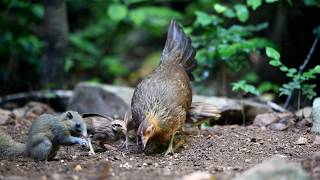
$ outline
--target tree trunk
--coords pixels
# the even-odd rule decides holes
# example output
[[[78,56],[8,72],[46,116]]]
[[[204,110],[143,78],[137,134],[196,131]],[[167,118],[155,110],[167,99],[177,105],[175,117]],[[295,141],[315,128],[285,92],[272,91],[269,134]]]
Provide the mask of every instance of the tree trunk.
[[[42,62],[41,82],[43,87],[56,88],[60,88],[62,87],[64,68],[64,64],[67,53],[68,41],[68,26],[66,8],[66,4],[65,0],[44,0],[45,12],[45,50]]]

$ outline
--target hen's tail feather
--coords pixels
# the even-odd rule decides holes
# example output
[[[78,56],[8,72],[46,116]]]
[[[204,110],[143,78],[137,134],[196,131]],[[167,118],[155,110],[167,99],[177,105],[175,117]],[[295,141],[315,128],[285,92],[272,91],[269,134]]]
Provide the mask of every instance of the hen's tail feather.
[[[217,119],[221,116],[221,112],[217,107],[212,104],[203,102],[192,102],[191,106],[188,112],[188,117],[186,122],[192,124],[201,124],[204,120],[213,119]]]
[[[164,49],[161,56],[161,60],[160,63],[171,62],[173,62],[182,65],[188,74],[190,78],[190,79],[194,79],[191,73],[197,66],[197,63],[194,58],[196,52],[194,48],[192,47],[191,43],[191,39],[184,33],[182,29],[175,20],[171,20],[171,22],[168,29],[167,38]]]

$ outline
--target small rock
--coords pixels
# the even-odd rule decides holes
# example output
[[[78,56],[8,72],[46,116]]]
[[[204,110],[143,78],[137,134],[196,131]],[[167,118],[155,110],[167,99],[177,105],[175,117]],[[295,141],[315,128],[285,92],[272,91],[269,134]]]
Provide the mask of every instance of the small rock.
[[[318,97],[314,99],[312,109],[312,123],[313,123],[311,131],[316,133],[320,133],[320,97]]]
[[[12,175],[14,176],[8,176],[4,177],[4,179],[9,180],[27,180],[28,178],[27,177]]]
[[[81,171],[82,169],[81,165],[79,164],[75,166],[74,170],[77,171]]]
[[[208,172],[204,172],[196,171],[198,172],[194,172],[190,174],[186,175],[182,177],[182,180],[216,180],[216,177],[215,177],[209,173]]]
[[[320,153],[318,152],[316,153],[315,153],[310,157],[307,158],[301,162],[302,167],[311,174],[311,178],[314,180],[316,180],[320,179]]]
[[[79,180],[80,179],[79,176],[73,175],[72,178],[72,180]]]
[[[311,118],[312,112],[312,107],[305,107],[301,109],[297,111],[296,111],[295,115],[300,118]]]
[[[270,129],[274,130],[278,130],[282,131],[287,129],[289,127],[294,124],[294,119],[292,113],[286,112],[282,112],[284,113],[266,113],[258,115],[256,117],[253,123],[253,125],[258,126],[262,128],[268,127]]]
[[[296,140],[295,144],[300,145],[305,145],[308,141],[308,139],[304,137],[299,137],[297,141]]]
[[[38,102],[31,101],[24,106],[23,107],[14,109],[13,112],[17,119],[25,118],[27,119],[31,119],[35,120],[38,116],[45,113],[49,114],[53,114],[54,112],[54,111],[51,107],[46,104]]]
[[[279,117],[278,118],[277,113],[263,113],[265,114],[261,114],[257,115],[253,122],[253,125],[261,127],[265,127],[277,121]]]
[[[49,179],[58,180],[63,179],[59,173],[54,173],[50,176],[51,178]]]
[[[287,129],[288,127],[288,126],[282,123],[274,123],[270,125],[270,129],[275,130],[282,131]]]
[[[287,162],[287,161],[282,158],[277,157],[270,160],[266,161],[261,164],[257,165],[241,174],[232,180],[281,180],[310,180],[310,179],[309,175],[305,172],[303,168],[297,164]]]
[[[91,83],[80,83],[75,88],[73,97],[72,97],[68,106],[68,109],[77,111],[81,113],[95,113],[100,114],[106,116],[118,116],[119,118],[123,118],[129,106],[119,97],[115,94],[107,90],[104,85],[100,85]]]
[[[97,167],[97,179],[99,180],[108,179],[110,172],[110,164],[108,160],[102,160],[104,161],[100,161]]]
[[[315,145],[319,145],[320,143],[320,136],[318,135],[316,136],[315,137],[313,143]]]

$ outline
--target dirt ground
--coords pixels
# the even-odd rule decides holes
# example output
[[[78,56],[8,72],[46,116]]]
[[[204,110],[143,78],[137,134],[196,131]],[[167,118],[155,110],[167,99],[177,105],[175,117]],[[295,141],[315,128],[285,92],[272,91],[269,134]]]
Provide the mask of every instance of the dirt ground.
[[[105,176],[110,177],[107,179],[128,179],[132,180],[149,179],[177,179],[187,174],[197,171],[206,171],[212,174],[218,179],[229,179],[233,177],[237,174],[267,159],[276,154],[286,156],[289,160],[298,162],[310,156],[319,149],[319,145],[313,145],[313,141],[314,135],[310,134],[308,128],[300,129],[291,128],[285,131],[274,131],[251,126],[225,125],[227,126],[215,126],[207,129],[202,137],[187,136],[188,140],[184,147],[179,149],[173,156],[165,156],[162,154],[154,154],[148,155],[140,152],[121,149],[115,149],[89,156],[78,147],[62,148],[59,154],[54,161],[42,162],[34,162],[30,159],[20,158],[12,160],[0,160],[0,179],[101,179]],[[21,142],[25,141],[26,133],[25,126],[15,126],[4,126],[0,128],[6,131],[17,140]],[[301,135],[309,140],[303,145],[294,144]]]

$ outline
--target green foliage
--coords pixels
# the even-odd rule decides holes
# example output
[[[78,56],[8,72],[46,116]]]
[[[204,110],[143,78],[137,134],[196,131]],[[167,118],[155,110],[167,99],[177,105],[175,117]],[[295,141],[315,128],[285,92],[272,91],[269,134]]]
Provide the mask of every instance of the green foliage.
[[[249,18],[249,12],[246,5],[241,4],[237,4],[234,6],[236,13],[236,14],[238,18],[241,22],[244,22],[248,20]]]
[[[153,39],[164,34],[167,26],[172,18],[180,19],[183,16],[178,12],[166,7],[160,7],[149,5],[135,5],[145,1],[137,0],[127,0],[122,3],[118,1],[94,1],[92,5],[88,6],[85,0],[77,0],[76,2],[72,1],[68,4],[70,9],[82,8],[90,12],[83,21],[85,24],[76,28],[76,30],[71,32],[69,36],[70,44],[70,50],[65,65],[65,72],[72,73],[78,71],[95,72],[89,76],[96,82],[106,79],[113,79],[112,83],[120,82],[120,78],[128,77],[130,73],[124,62],[130,60],[124,55],[128,53],[139,44],[139,40],[150,35],[143,33],[144,29],[148,29]],[[138,29],[139,31],[138,37],[133,38],[141,38],[132,42],[131,33]]]
[[[253,9],[254,10],[255,10],[262,5],[262,0],[247,0],[247,5]]]
[[[310,6],[315,6],[320,7],[320,1],[318,0],[304,0],[305,5]]]
[[[128,11],[127,6],[120,4],[116,3],[118,4],[111,4],[108,9],[107,12],[107,13],[111,20],[113,20],[117,22],[123,20],[127,15]]]
[[[250,70],[248,60],[251,53],[259,53],[259,51],[267,46],[274,46],[272,42],[265,38],[257,36],[255,34],[266,29],[268,27],[268,23],[262,23],[254,25],[250,24],[245,24],[250,17],[250,13],[249,8],[256,9],[262,5],[262,0],[247,0],[245,4],[238,3],[234,4],[220,1],[208,2],[203,6],[213,7],[214,12],[210,11],[202,11],[198,10],[194,12],[196,18],[192,25],[187,28],[186,32],[192,35],[193,44],[198,50],[196,56],[199,66],[199,72],[213,72],[213,69],[219,65],[226,67],[232,72],[237,73],[241,71],[245,71]],[[197,79],[204,79],[207,77],[203,77],[203,73],[197,75]]]
[[[233,83],[232,84],[232,91],[239,92],[249,93],[255,95],[260,95],[260,93],[258,89],[254,86],[250,84],[246,83],[248,82],[244,80],[240,80],[240,81]]]
[[[313,97],[317,95],[315,91],[314,90],[316,86],[315,84],[308,84],[309,79],[310,80],[315,79],[317,74],[320,74],[320,65],[318,65],[313,68],[312,68],[305,72],[300,72],[295,68],[289,68],[283,64],[280,60],[280,53],[276,50],[270,47],[266,47],[266,54],[270,59],[269,64],[272,66],[279,68],[279,70],[285,73],[287,77],[291,79],[290,83],[283,84],[281,88],[279,90],[281,95],[279,96],[284,95],[290,96],[295,91],[293,90],[298,90],[302,91],[302,94],[306,96],[308,99],[312,99]]]

